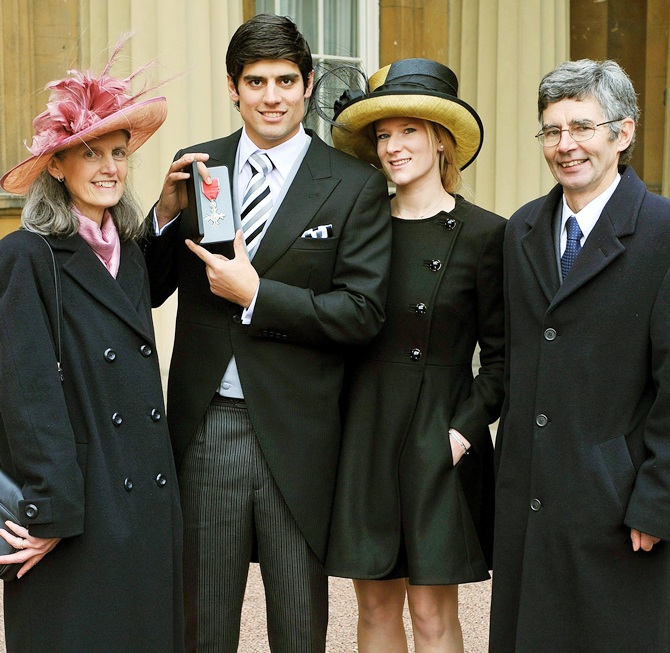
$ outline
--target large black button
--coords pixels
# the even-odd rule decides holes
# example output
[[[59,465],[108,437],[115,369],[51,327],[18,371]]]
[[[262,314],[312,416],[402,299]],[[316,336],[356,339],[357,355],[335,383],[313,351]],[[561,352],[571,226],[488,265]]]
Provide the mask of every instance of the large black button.
[[[161,413],[156,409],[152,409],[151,414],[150,412],[151,419],[155,422],[156,422],[160,421],[161,417]]]
[[[109,362],[113,362],[116,358],[116,353],[113,349],[109,348],[107,348],[104,352],[104,358]]]
[[[413,348],[407,352],[407,354],[410,358],[411,360],[416,361],[420,360],[422,354],[421,350],[417,348]]]
[[[452,218],[448,218],[450,219],[443,220],[439,220],[438,223],[449,230],[453,230],[456,225],[456,221]]]
[[[129,493],[133,488],[133,483],[131,479],[130,478],[126,478],[124,481],[124,487]]]
[[[39,512],[38,508],[35,504],[31,503],[24,506],[24,513],[26,517],[30,519],[34,519],[38,516]]]
[[[539,414],[536,418],[536,424],[541,427],[543,427],[547,425],[549,420],[547,416],[543,414]]]
[[[551,341],[552,341],[556,338],[557,334],[556,330],[552,328],[547,328],[544,332],[544,336],[546,340]]]
[[[121,414],[117,412],[115,412],[112,416],[112,422],[115,426],[119,426],[123,423],[123,419]]]
[[[438,259],[434,259],[430,260],[424,260],[423,265],[429,268],[431,271],[436,272],[440,270],[442,266],[442,262]]]
[[[530,503],[530,507],[532,511],[537,512],[541,510],[542,506],[542,504],[540,500],[536,498],[533,498]]]
[[[232,317],[232,321],[236,324],[240,324],[242,320],[241,315],[237,314],[234,314]]]
[[[164,487],[167,483],[167,478],[162,474],[158,474],[155,479],[155,481],[158,487]]]
[[[153,352],[152,353],[152,348],[148,345],[145,344],[140,347],[140,352],[142,356],[147,357],[151,356]]]

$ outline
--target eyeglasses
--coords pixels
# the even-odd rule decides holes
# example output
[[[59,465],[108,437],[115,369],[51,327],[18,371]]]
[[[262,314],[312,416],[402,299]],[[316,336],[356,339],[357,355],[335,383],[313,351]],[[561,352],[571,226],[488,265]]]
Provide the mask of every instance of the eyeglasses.
[[[558,145],[561,139],[563,132],[567,131],[573,140],[577,142],[583,142],[592,139],[598,127],[623,120],[623,119],[616,119],[604,122],[594,125],[576,123],[565,129],[560,129],[553,127],[543,129],[535,136],[543,147],[552,147]]]

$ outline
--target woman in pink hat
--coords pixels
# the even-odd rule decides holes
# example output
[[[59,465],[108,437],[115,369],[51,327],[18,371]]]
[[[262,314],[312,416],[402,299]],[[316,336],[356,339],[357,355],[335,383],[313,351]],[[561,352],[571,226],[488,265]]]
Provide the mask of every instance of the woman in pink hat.
[[[458,194],[462,170],[474,160],[482,145],[483,126],[475,110],[457,96],[458,80],[447,66],[425,59],[403,59],[383,68],[369,79],[369,93],[348,93],[336,105],[333,144],[382,169],[396,188],[391,200],[393,243],[385,326],[369,347],[358,352],[347,384],[346,411],[327,561],[329,574],[353,578],[359,606],[358,641],[360,653],[407,653],[402,607],[408,601],[416,652],[463,653],[463,640],[458,614],[458,584],[488,579],[491,562],[493,502],[493,447],[488,425],[498,419],[503,399],[504,339],[502,249],[505,219],[473,204]],[[473,352],[480,350],[478,372],[473,374]]]
[[[23,496],[16,521],[6,521],[0,535],[15,551],[0,558],[0,565],[14,564],[18,577],[3,586],[7,653],[70,653],[81,651],[162,653],[183,651],[181,556],[181,522],[176,477],[164,413],[162,389],[150,308],[149,285],[141,251],[135,241],[141,234],[141,210],[127,187],[128,156],[153,134],[167,117],[165,97],[140,101],[130,90],[131,79],[113,78],[107,74],[119,50],[119,45],[100,76],[71,70],[69,78],[48,84],[51,94],[46,111],[35,119],[31,156],[4,175],[0,183],[9,193],[26,194],[21,229],[0,240],[0,467],[21,486]]]

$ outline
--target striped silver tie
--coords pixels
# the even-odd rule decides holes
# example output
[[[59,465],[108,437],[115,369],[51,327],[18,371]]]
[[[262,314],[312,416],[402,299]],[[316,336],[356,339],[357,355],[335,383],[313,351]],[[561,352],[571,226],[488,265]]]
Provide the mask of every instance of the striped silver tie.
[[[251,257],[260,242],[265,226],[270,215],[273,203],[267,176],[273,168],[272,162],[267,155],[256,151],[248,160],[253,172],[244,194],[241,210],[241,224],[248,252]]]

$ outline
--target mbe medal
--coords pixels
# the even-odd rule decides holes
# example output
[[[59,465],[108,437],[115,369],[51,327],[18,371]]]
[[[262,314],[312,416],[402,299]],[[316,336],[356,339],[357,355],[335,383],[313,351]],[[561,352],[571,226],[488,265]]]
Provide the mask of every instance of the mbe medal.
[[[220,246],[218,251],[232,258],[233,254],[232,242],[239,227],[239,218],[233,211],[230,178],[228,168],[224,166],[209,167],[208,172],[211,179],[211,184],[205,184],[201,178],[195,160],[186,170],[190,175],[187,181],[189,235],[196,242],[201,244],[214,243],[227,243],[229,247]]]
[[[219,211],[217,207],[216,200],[219,193],[220,185],[219,179],[213,178],[210,185],[208,185],[201,181],[201,188],[204,195],[209,201],[209,205],[210,213],[204,218],[214,226],[218,226],[220,221],[226,217],[225,213]]]

